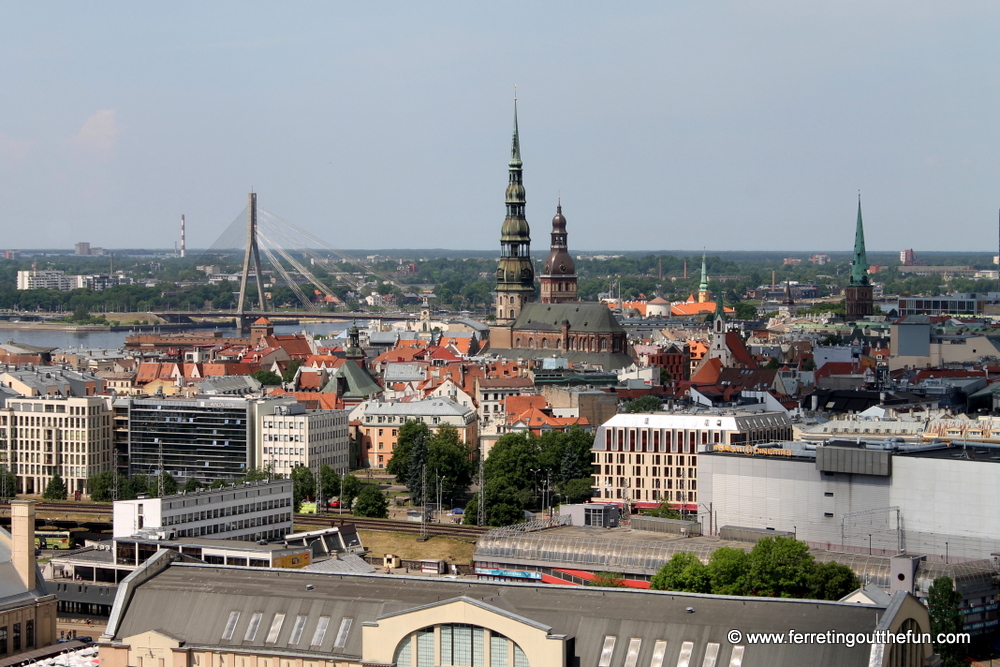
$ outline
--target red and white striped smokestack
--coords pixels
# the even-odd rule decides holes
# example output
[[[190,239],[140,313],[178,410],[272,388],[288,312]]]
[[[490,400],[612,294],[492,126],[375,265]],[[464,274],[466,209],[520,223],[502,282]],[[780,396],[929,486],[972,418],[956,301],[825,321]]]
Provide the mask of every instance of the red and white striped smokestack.
[[[185,217],[182,213],[181,220],[181,226],[180,249],[180,257],[184,258],[186,253],[185,238]]]

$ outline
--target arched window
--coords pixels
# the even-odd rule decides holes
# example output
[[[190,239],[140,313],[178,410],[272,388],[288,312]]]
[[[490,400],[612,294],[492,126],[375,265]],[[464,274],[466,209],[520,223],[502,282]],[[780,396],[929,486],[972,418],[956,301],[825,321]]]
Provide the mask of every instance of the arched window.
[[[510,317],[511,319],[515,318],[515,311],[514,309],[510,309]]]
[[[527,657],[519,645],[505,636],[482,627],[464,624],[443,624],[437,627],[440,645],[436,645],[435,627],[424,628],[408,635],[401,641],[395,652],[394,661],[397,667],[506,667],[512,655],[514,667],[530,667]],[[440,654],[440,662],[435,661],[435,654]]]
[[[548,343],[547,339],[542,337],[541,341],[541,345],[542,349],[547,349]]]

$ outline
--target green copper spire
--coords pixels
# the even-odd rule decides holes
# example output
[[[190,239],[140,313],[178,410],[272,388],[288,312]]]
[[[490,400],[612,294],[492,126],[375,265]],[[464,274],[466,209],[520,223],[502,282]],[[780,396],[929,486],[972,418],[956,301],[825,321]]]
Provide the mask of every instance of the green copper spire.
[[[716,300],[715,318],[724,321],[725,319],[725,315],[724,311],[723,300],[720,293],[720,296]]]
[[[701,278],[699,288],[699,292],[708,292],[707,276],[706,261],[706,257],[703,252],[703,259],[701,269]]]
[[[514,105],[514,117],[512,141],[511,152],[511,158],[509,163],[509,167],[513,168],[522,166],[519,144],[519,133],[518,131],[516,97],[515,96]]]
[[[868,268],[865,246],[860,195],[859,193],[855,244],[851,270],[850,285],[869,285]]]

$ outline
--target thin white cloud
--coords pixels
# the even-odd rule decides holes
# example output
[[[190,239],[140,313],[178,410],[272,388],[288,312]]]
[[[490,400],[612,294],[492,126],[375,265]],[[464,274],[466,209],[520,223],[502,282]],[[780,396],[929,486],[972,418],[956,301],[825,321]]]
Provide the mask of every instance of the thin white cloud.
[[[117,122],[114,109],[104,109],[96,112],[86,120],[78,134],[72,138],[72,143],[77,146],[109,157],[114,149],[117,136],[121,130]]]

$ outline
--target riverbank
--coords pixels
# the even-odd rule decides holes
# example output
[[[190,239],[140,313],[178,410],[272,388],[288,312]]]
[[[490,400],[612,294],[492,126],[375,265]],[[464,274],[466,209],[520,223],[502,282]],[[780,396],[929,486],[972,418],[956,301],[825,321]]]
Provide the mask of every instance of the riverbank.
[[[0,322],[0,328],[7,329],[38,331],[85,332],[133,332],[184,331],[194,329],[235,329],[237,324],[231,319],[226,320],[183,323],[128,324],[112,325],[84,325],[61,322]]]

